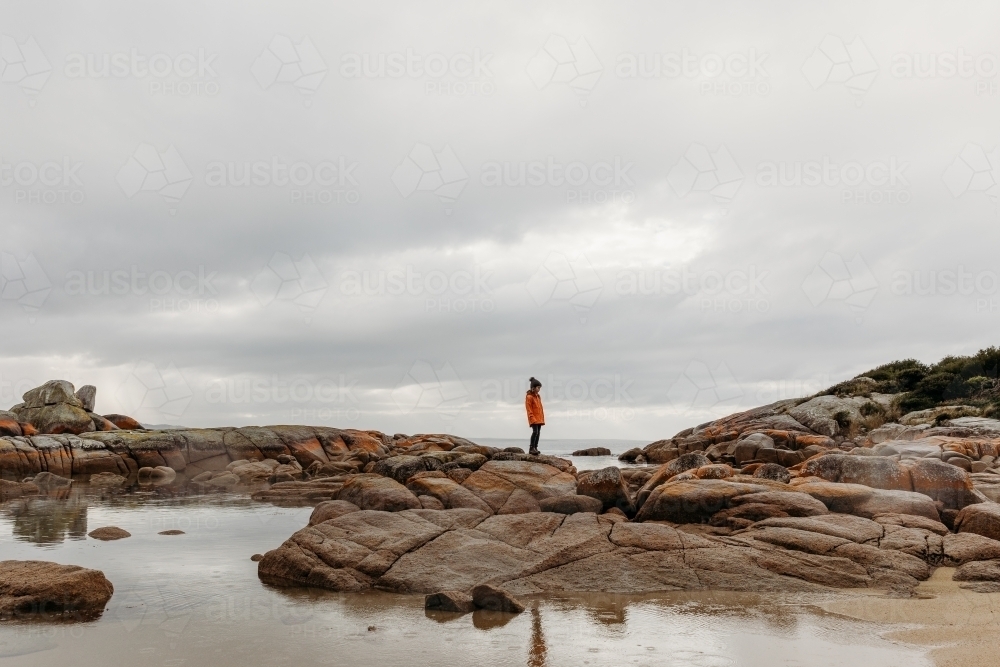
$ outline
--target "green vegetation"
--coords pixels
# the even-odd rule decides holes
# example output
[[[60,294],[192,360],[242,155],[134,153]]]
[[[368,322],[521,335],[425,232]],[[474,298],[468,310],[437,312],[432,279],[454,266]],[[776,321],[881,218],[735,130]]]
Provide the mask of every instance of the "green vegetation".
[[[978,407],[984,416],[1000,418],[1000,349],[991,346],[971,356],[948,356],[935,364],[929,365],[910,359],[884,364],[825,390],[821,395],[853,396],[869,397],[872,393],[899,394],[895,404],[901,414],[946,405],[964,404]]]

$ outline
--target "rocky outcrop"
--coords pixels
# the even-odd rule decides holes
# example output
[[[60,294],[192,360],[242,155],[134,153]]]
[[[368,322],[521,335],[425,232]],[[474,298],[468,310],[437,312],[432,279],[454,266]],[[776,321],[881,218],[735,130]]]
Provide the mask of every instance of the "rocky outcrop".
[[[9,561],[0,561],[0,619],[29,619],[35,617],[57,617],[78,620],[90,620],[102,614],[105,605],[113,594],[114,588],[101,571],[43,561]]]
[[[280,586],[307,585],[348,592],[375,588],[406,593],[467,592],[486,584],[516,595],[558,591],[625,592],[704,589],[805,591],[836,587],[857,587],[910,589],[929,575],[929,562],[952,562],[993,553],[979,544],[953,544],[917,519],[912,525],[892,514],[884,522],[830,513],[811,505],[808,515],[766,519],[727,536],[691,533],[666,523],[637,523],[590,513],[566,515],[543,512],[490,516],[472,509],[352,512],[300,530],[278,548],[265,554],[258,567],[260,579]]]

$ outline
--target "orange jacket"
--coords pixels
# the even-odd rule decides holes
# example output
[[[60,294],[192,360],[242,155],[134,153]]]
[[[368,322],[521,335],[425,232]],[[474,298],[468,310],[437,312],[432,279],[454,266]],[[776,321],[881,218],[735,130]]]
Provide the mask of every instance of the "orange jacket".
[[[540,395],[533,394],[529,391],[526,395],[525,406],[529,425],[534,425],[538,424],[543,425],[545,424],[543,407]]]

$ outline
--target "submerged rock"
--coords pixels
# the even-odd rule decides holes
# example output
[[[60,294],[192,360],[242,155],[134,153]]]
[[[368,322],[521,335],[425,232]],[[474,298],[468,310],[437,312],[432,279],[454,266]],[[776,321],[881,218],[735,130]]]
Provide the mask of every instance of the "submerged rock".
[[[101,571],[43,561],[9,561],[0,561],[0,619],[20,618],[25,619],[40,615],[46,616],[55,614],[80,620],[89,620],[101,614],[105,605],[113,594],[114,588]]]
[[[131,537],[131,534],[123,529],[113,526],[108,526],[95,529],[88,533],[89,537],[103,541],[111,541]]]

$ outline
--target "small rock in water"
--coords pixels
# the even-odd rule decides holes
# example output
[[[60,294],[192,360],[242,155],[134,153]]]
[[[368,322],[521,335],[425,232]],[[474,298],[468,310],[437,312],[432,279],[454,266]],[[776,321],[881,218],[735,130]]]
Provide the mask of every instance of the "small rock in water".
[[[157,534],[162,535],[178,535],[185,534],[185,531],[177,529],[171,529],[167,530],[161,531]]]
[[[123,529],[113,526],[99,527],[87,534],[92,538],[104,541],[116,540],[130,537],[132,535]]]
[[[472,596],[467,593],[459,591],[443,591],[436,593],[430,594],[425,597],[425,609],[450,612],[464,613],[474,611],[476,607]]]
[[[592,448],[588,448],[575,451],[571,454],[574,456],[610,456],[611,452],[610,449],[602,447],[594,447]]]
[[[258,553],[257,554],[253,554],[251,557],[251,561],[255,562],[259,562],[263,559],[263,555]]]
[[[492,611],[496,611],[512,613],[519,613],[523,612],[525,608],[522,603],[505,590],[486,584],[482,584],[473,588],[472,593],[473,600],[476,607]]]
[[[372,625],[367,628],[369,632],[373,632],[376,631],[376,626]]]

